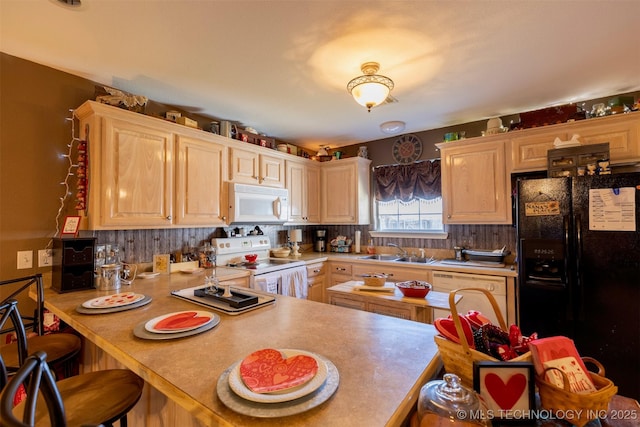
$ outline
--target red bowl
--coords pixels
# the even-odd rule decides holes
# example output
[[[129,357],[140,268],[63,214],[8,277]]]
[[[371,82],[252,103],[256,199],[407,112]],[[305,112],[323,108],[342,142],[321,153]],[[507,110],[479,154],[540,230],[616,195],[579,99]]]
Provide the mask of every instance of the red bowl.
[[[396,287],[400,290],[405,297],[420,298],[424,298],[429,292],[432,288],[432,285],[427,282],[423,281],[408,281],[396,283]]]
[[[258,256],[257,254],[249,254],[245,255],[245,258],[248,262],[253,263],[257,260]]]

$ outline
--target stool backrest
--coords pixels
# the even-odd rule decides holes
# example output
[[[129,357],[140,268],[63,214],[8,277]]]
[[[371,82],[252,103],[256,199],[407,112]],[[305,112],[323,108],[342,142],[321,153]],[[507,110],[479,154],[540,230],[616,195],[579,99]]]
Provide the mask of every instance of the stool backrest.
[[[0,304],[13,299],[22,292],[28,290],[34,283],[36,286],[35,290],[36,294],[36,308],[33,316],[22,315],[21,318],[25,329],[33,329],[39,335],[43,335],[44,307],[44,288],[41,272],[34,275],[0,281],[0,286],[5,286],[10,287],[12,293],[3,300]],[[13,330],[0,327],[0,335]]]
[[[10,299],[0,303],[0,331],[10,330],[15,332],[18,349],[18,354],[19,364],[22,365],[27,357],[27,340],[25,328],[17,306],[18,302],[14,299]],[[6,366],[2,362],[2,366],[6,371]],[[11,321],[11,327],[8,326],[9,320]]]
[[[39,351],[28,357],[25,361],[4,387],[0,396],[0,417],[4,425],[10,427],[34,427],[39,392],[41,393],[47,406],[51,426],[67,427],[64,408],[61,397],[56,385],[55,380],[46,362],[46,353]],[[19,407],[23,409],[22,419],[17,418],[13,408],[14,398],[21,386],[25,386],[26,397]]]

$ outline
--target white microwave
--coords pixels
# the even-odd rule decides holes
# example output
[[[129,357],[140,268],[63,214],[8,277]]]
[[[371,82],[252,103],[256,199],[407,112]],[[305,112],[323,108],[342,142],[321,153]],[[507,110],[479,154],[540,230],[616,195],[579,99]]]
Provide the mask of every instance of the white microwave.
[[[229,183],[229,223],[243,223],[280,224],[285,223],[288,219],[288,189],[276,188],[234,183]]]

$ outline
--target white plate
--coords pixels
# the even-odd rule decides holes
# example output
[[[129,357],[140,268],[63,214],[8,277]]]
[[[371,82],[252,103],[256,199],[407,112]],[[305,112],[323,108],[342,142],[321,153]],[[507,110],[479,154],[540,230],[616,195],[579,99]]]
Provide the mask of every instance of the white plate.
[[[138,274],[137,277],[143,279],[151,279],[156,277],[159,276],[160,273],[156,272],[142,272]]]
[[[133,292],[126,292],[124,293],[119,293],[92,299],[87,301],[81,305],[86,308],[99,309],[121,307],[141,301],[145,296],[142,294],[137,294]]]
[[[314,358],[318,365],[318,370],[315,376],[311,380],[306,383],[288,390],[275,393],[257,393],[250,390],[244,383],[240,374],[240,365],[242,361],[239,361],[232,366],[229,375],[229,386],[237,395],[247,400],[260,403],[277,403],[291,401],[307,395],[315,391],[324,384],[327,376],[327,364],[315,354],[301,350],[285,349],[278,349],[287,357],[292,357],[298,355],[305,355]]]
[[[206,325],[212,321],[214,317],[213,313],[206,311],[187,310],[187,311],[175,312],[153,318],[145,323],[145,330],[153,333],[170,334],[185,332],[200,328]],[[206,319],[200,323],[193,325],[182,327],[178,327],[163,329],[157,329],[156,326],[162,321],[171,317],[188,313],[194,313],[191,318],[200,317]]]
[[[204,271],[204,268],[192,268],[190,269],[185,269],[181,270],[182,273],[189,274],[195,274],[200,273]]]

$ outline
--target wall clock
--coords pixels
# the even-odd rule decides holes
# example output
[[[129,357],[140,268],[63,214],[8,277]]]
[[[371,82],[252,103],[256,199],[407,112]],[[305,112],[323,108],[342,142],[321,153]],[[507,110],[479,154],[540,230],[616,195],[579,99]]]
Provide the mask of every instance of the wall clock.
[[[413,162],[420,158],[423,149],[422,144],[419,138],[411,134],[400,136],[394,143],[392,149],[392,154],[395,161],[399,163],[408,163]]]

